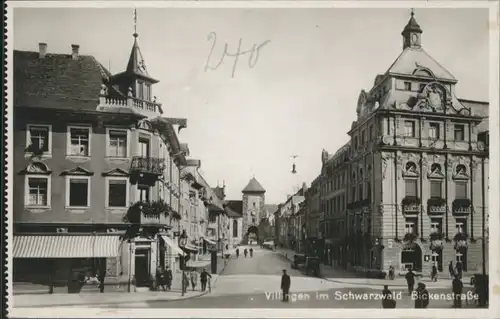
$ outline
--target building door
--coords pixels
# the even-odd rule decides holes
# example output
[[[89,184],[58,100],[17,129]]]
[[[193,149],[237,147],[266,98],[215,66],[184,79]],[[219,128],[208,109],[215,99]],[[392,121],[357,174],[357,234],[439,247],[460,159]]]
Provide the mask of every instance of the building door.
[[[139,138],[139,155],[142,157],[149,157],[150,155],[150,143],[149,139],[145,138]]]
[[[436,265],[437,268],[439,272],[442,272],[443,270],[443,265],[442,250],[440,249],[438,250],[434,250],[432,253],[431,257],[432,265]]]
[[[150,190],[149,186],[145,186],[139,185],[138,188],[138,197],[139,201],[144,202],[148,202],[150,201],[149,190]]]
[[[135,271],[136,287],[149,287],[150,269],[150,249],[142,249],[136,249],[135,258]]]

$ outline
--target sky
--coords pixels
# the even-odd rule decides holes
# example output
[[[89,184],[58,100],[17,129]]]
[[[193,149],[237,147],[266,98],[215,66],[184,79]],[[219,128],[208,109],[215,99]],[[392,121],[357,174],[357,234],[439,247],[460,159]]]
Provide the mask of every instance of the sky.
[[[226,9],[138,8],[137,13],[137,29],[139,43],[149,74],[161,82],[153,86],[153,94],[162,103],[165,116],[188,118],[188,127],[180,132],[179,141],[189,144],[191,157],[202,161],[201,169],[206,180],[214,186],[225,182],[227,199],[241,199],[241,191],[254,175],[266,190],[266,203],[275,204],[282,202],[305,181],[308,185],[320,173],[322,148],[333,153],[348,141],[347,133],[356,117],[356,106],[360,91],[370,89],[377,74],[384,73],[402,51],[402,30],[410,18],[410,9]],[[133,42],[133,9],[15,8],[14,13],[14,49],[37,51],[39,42],[45,42],[49,53],[71,53],[71,44],[80,44],[80,54],[92,55],[115,74],[125,69]],[[459,98],[488,101],[488,11],[484,9],[422,9],[415,9],[415,18],[423,30],[421,46],[458,79],[456,94]],[[233,75],[234,56],[241,38],[240,52],[251,51],[252,47],[259,48],[251,58],[250,53],[239,55]],[[296,162],[297,174],[291,174],[292,161]],[[222,60],[217,69],[206,68],[207,61],[212,68]],[[224,56],[225,45],[229,54]]]

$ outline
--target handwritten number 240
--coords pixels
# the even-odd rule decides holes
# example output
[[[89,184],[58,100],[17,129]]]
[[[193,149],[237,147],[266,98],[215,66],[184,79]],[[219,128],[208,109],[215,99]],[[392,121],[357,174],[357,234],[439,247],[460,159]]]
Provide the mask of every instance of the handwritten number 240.
[[[233,53],[228,52],[229,48],[228,44],[225,43],[223,55],[215,65],[211,67],[210,63],[215,45],[216,47],[217,36],[215,32],[211,32],[207,37],[208,41],[212,41],[212,45],[205,65],[205,73],[208,69],[214,70],[218,69],[220,65],[224,62],[224,57],[233,57],[234,59],[232,70],[231,77],[234,77],[239,58],[241,56],[249,54],[248,61],[248,67],[253,68],[257,64],[259,57],[260,51],[264,46],[270,42],[270,40],[266,40],[258,45],[254,44],[250,50],[242,51],[241,50],[242,41],[241,37],[238,44],[237,51]]]

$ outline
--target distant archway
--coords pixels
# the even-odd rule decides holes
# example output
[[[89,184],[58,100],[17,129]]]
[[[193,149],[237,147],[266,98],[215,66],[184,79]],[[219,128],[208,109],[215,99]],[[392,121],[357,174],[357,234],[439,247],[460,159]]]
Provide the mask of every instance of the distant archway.
[[[255,244],[259,242],[259,234],[258,227],[256,226],[250,226],[247,231],[245,235],[248,244]]]

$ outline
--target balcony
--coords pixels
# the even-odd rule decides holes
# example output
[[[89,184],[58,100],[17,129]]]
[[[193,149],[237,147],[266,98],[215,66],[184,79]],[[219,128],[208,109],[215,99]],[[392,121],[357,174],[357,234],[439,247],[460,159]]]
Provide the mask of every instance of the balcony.
[[[468,215],[471,211],[471,203],[470,199],[455,199],[452,204],[452,209],[453,215]]]
[[[408,196],[402,199],[402,209],[403,213],[408,214],[418,214],[420,211],[420,199],[417,197]]]
[[[456,233],[453,239],[455,243],[454,248],[457,249],[466,248],[467,246],[467,244],[468,234],[467,234],[463,232],[460,232]]]
[[[170,215],[172,210],[169,204],[161,200],[157,201],[143,202],[137,202],[130,206],[127,211],[126,215],[123,217],[123,221],[131,224],[137,226],[152,226],[165,225],[169,224],[169,220],[168,216]]]
[[[157,175],[162,175],[164,168],[164,160],[160,158],[139,156],[134,156],[131,163],[131,171],[137,171],[143,173],[147,173]]]
[[[125,97],[115,98],[106,96],[106,92],[101,92],[101,97],[100,95],[98,109],[104,111],[112,111],[114,110],[118,111],[121,109],[128,109],[135,113],[141,114],[149,117],[158,116],[162,114],[161,104],[154,101],[148,101],[140,99],[133,97]]]
[[[427,202],[427,211],[429,215],[440,215],[446,213],[446,200],[442,198],[438,197],[440,198],[430,198]]]

